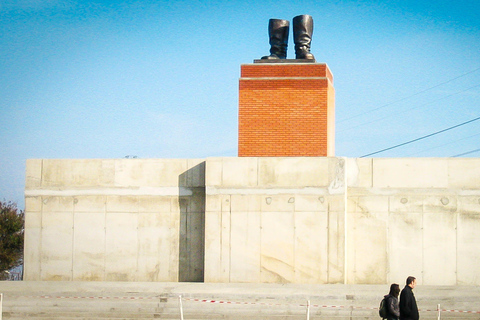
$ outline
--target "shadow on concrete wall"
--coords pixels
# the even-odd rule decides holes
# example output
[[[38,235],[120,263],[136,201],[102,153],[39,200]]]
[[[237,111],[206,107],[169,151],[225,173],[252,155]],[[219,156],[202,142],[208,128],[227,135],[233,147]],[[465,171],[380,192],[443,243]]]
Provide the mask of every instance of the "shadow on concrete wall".
[[[179,282],[204,282],[205,240],[205,161],[182,173],[179,177],[179,195],[180,217],[179,250]]]

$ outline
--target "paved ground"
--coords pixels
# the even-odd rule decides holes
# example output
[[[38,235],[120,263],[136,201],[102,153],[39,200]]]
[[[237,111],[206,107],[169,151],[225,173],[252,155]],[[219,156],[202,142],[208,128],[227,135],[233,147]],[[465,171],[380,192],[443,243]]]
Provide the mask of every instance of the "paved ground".
[[[0,293],[3,293],[3,319],[29,319],[33,320],[64,319],[180,319],[182,310],[184,319],[284,319],[288,320],[301,319],[321,319],[379,319],[378,306],[383,295],[387,293],[389,285],[309,285],[281,284],[215,284],[193,283],[143,283],[121,282],[8,282],[0,282]],[[439,310],[441,319],[480,319],[480,287],[417,286],[415,292],[422,319],[438,319]]]

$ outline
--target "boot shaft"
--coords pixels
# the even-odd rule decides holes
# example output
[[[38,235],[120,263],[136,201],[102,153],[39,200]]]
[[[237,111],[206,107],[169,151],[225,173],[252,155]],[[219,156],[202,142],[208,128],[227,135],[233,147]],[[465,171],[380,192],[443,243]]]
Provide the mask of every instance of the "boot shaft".
[[[293,29],[294,41],[295,45],[299,44],[300,45],[310,45],[312,37],[313,31],[313,18],[309,15],[301,15],[293,18]]]
[[[314,59],[314,56],[310,53],[310,49],[313,32],[313,18],[308,15],[301,15],[293,18],[293,31],[295,47],[296,59]]]
[[[269,34],[269,43],[271,47],[270,50],[271,55],[269,56],[262,57],[262,59],[278,59],[276,58],[285,59],[286,57],[287,49],[288,45],[289,29],[289,21],[280,19],[270,19],[269,22],[268,32]]]

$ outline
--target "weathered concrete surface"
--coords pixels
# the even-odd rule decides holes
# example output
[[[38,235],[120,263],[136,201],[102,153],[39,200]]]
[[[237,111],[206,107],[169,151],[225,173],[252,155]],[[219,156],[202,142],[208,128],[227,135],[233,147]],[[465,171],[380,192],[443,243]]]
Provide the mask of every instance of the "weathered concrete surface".
[[[477,231],[480,223],[480,159],[435,158],[421,159],[267,158],[215,158],[207,160],[206,187],[206,257],[205,280],[211,282],[337,283],[360,284],[383,284],[402,281],[408,275],[416,275],[420,284],[437,285],[480,285],[477,271],[480,267],[480,236]]]
[[[174,160],[139,160],[135,159],[107,160],[29,160],[27,164],[25,262],[25,280],[129,281],[203,281],[203,255],[205,186],[204,181],[204,161],[192,159]]]
[[[403,283],[407,275],[417,276],[420,285],[442,285],[479,286],[480,252],[480,158],[436,158],[376,159],[318,158],[241,158],[180,159],[32,160],[27,161],[25,280],[128,281],[196,281],[217,282],[349,284],[376,284]]]

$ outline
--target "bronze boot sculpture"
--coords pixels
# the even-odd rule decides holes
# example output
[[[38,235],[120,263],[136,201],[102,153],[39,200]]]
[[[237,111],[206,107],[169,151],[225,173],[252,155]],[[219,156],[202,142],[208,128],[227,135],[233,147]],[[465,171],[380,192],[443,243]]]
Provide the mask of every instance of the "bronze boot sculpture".
[[[314,55],[310,53],[310,46],[312,38],[313,30],[313,18],[309,15],[301,15],[293,18],[293,31],[295,47],[296,59],[302,59],[315,60]]]
[[[269,29],[268,27],[270,50],[270,55],[262,57],[261,59],[286,59],[288,43],[289,29],[289,21],[285,20],[277,19],[270,19],[269,22]]]

